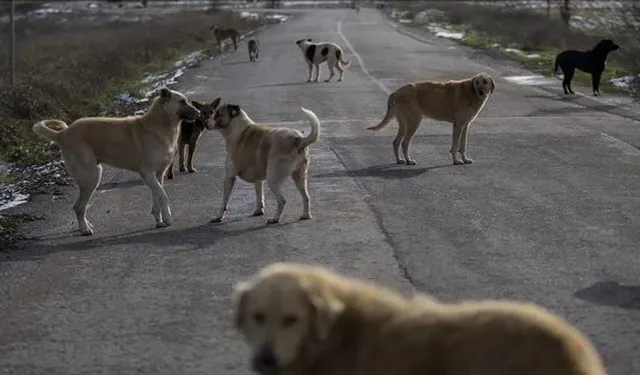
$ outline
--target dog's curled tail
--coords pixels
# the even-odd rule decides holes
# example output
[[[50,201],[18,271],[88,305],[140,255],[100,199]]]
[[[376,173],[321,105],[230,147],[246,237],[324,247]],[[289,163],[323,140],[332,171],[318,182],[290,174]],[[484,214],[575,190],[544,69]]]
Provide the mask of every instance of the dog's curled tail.
[[[302,149],[314,143],[318,140],[320,131],[320,123],[318,118],[314,112],[303,107],[300,108],[305,114],[308,118],[311,124],[311,131],[309,135],[301,139],[301,142],[299,148]]]
[[[68,128],[68,126],[65,122],[58,120],[43,120],[33,125],[32,129],[37,135],[41,137],[49,140],[55,143],[59,143],[60,132]]]
[[[374,126],[368,127],[366,129],[375,131],[379,131],[388,125],[395,115],[395,97],[394,93],[391,93],[388,98],[387,111],[383,120],[379,124]]]
[[[343,59],[343,55],[342,50],[338,49],[337,51],[336,49],[336,56],[339,61],[342,65],[344,67],[348,67],[351,63],[351,61],[346,61]]]

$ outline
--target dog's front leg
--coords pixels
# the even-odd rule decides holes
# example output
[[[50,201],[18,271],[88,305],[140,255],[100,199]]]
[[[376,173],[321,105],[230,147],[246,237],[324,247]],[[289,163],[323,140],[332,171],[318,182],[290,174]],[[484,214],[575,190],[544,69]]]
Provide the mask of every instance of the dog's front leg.
[[[179,151],[178,149],[179,157],[179,171],[181,172],[185,172],[186,170],[184,162],[184,157],[185,145],[181,140],[179,143]]]
[[[197,143],[197,139],[189,142],[188,149],[188,157],[187,162],[188,172],[191,173],[195,173],[197,170],[194,168],[193,163],[193,157],[195,152],[195,148]]]
[[[471,123],[467,123],[463,128],[461,136],[460,145],[460,155],[462,159],[462,160],[465,164],[469,164],[473,163],[473,159],[469,158],[466,154],[467,140],[470,127]]]
[[[155,172],[148,172],[140,172],[140,176],[150,189],[152,193],[153,203],[152,210],[152,214],[156,223],[157,228],[168,226],[170,226],[172,217],[168,203],[168,197],[161,183],[158,179]]]
[[[452,145],[450,150],[453,160],[453,165],[459,165],[464,164],[458,153],[459,154],[462,131],[463,126],[461,122],[457,121],[453,123],[452,140]]]
[[[212,223],[217,223],[221,222],[224,218],[227,210],[229,199],[233,188],[235,184],[236,178],[235,176],[225,176],[224,181],[224,185],[223,202],[219,212],[219,215],[210,221]]]
[[[594,96],[598,96],[600,95],[599,88],[600,81],[602,72],[594,72],[592,75],[592,87]]]
[[[312,64],[308,64],[308,70],[309,70],[308,74],[308,78],[307,82],[311,82],[312,80],[312,72],[313,66]]]
[[[270,189],[276,197],[277,203],[277,211],[273,218],[268,219],[267,224],[275,224],[279,222],[283,213],[286,202],[286,199],[281,190],[283,184],[287,177],[288,176],[282,172],[287,170],[287,165],[280,165],[276,162],[270,163],[267,172],[267,182]]]
[[[314,66],[316,67],[316,77],[314,81],[314,82],[318,82],[319,80],[319,72],[320,66],[318,65]]]
[[[256,196],[256,209],[253,213],[252,216],[259,216],[264,215],[264,192],[263,185],[264,187],[263,181],[259,181],[254,183]]]

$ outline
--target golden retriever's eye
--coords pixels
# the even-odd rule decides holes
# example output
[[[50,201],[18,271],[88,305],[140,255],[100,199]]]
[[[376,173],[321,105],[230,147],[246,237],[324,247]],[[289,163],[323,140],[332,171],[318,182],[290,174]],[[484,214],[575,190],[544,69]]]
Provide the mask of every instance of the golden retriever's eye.
[[[282,322],[282,323],[284,327],[289,327],[295,325],[298,321],[298,317],[293,315],[289,315],[291,316],[285,316]]]
[[[254,316],[254,320],[257,324],[261,325],[265,322],[266,318],[264,314],[260,313],[255,313]]]

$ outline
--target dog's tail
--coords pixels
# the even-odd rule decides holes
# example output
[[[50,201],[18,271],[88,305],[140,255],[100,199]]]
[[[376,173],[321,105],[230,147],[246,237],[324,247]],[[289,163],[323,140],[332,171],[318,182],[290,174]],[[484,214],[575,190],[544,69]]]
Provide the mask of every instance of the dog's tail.
[[[387,126],[390,121],[392,120],[395,115],[395,97],[394,93],[391,93],[388,98],[387,107],[387,111],[384,118],[378,125],[367,127],[368,130],[378,131],[382,129]]]
[[[43,120],[33,125],[32,129],[37,135],[41,137],[49,140],[55,143],[59,143],[60,132],[68,128],[68,126],[65,122],[58,120]]]
[[[560,55],[558,54],[555,59],[554,66],[552,73],[552,77],[556,76],[558,70],[559,62]]]
[[[339,49],[337,49],[335,53],[336,55],[336,57],[339,61],[344,67],[348,67],[349,66],[351,62],[343,60],[343,54],[341,50]]]
[[[311,124],[311,131],[309,135],[301,139],[299,149],[302,149],[314,143],[318,140],[320,131],[320,123],[318,118],[314,112],[303,107],[300,108],[305,114],[308,118]]]

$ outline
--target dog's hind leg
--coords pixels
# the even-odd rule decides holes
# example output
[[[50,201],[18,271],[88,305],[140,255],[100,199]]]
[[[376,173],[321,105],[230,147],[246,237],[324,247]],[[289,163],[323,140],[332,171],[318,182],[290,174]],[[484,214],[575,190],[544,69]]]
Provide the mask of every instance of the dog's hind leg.
[[[316,77],[314,81],[314,82],[318,82],[319,81],[320,65],[315,65],[316,71]]]
[[[303,212],[299,220],[305,220],[313,218],[310,212],[310,199],[307,186],[307,172],[309,161],[308,159],[305,159],[292,174],[291,177],[295,184],[298,190],[301,195],[303,203]]]
[[[168,197],[163,187],[163,182],[159,182],[158,175],[159,173],[162,180],[162,171],[152,172],[140,172],[140,176],[150,189],[152,194],[153,203],[152,208],[152,214],[156,224],[156,228],[159,228],[171,225],[171,214],[168,202]]]
[[[94,163],[83,163],[81,164],[77,161],[73,161],[65,158],[69,173],[73,178],[78,186],[79,190],[78,197],[73,207],[76,214],[79,230],[82,236],[94,235],[94,227],[86,218],[87,206],[100,182],[102,174],[102,165]]]
[[[340,75],[338,81],[339,82],[343,81],[344,73],[344,68],[341,67],[339,61],[337,61],[335,65],[335,66],[338,71]]]
[[[256,208],[252,215],[253,216],[260,216],[264,215],[264,182],[262,181],[258,181],[254,183],[256,198]]]
[[[402,140],[402,150],[405,161],[407,165],[415,165],[416,161],[410,157],[410,142],[417,129],[419,126],[421,119],[421,112],[417,112],[420,115],[416,116],[411,114],[417,113],[413,111],[403,111],[396,114],[399,123],[402,122],[404,129],[404,136]],[[394,141],[394,147],[396,147],[395,140]]]
[[[571,68],[567,69],[562,68],[564,77],[563,80],[563,85],[564,93],[567,94],[576,94],[572,91],[571,86],[571,82],[573,77],[575,73],[575,69]]]
[[[326,82],[330,82],[330,81],[335,75],[334,69],[334,65],[333,64],[329,64],[327,65],[329,69],[330,75],[325,81]]]
[[[466,164],[471,164],[473,163],[473,159],[469,158],[466,154],[467,142],[468,134],[470,129],[471,123],[467,123],[463,128],[462,131],[460,143],[460,147],[459,151],[463,162]]]
[[[191,140],[188,145],[188,149],[187,168],[189,173],[193,173],[197,172],[193,165],[193,159],[195,151],[197,140]]]
[[[282,186],[287,177],[286,172],[288,168],[287,164],[280,163],[276,160],[275,160],[269,164],[267,172],[267,184],[276,197],[277,203],[277,211],[273,218],[268,219],[267,224],[275,224],[279,222],[283,213],[286,202],[286,199],[282,192]]]
[[[402,142],[405,136],[405,130],[403,126],[398,119],[398,130],[396,136],[392,142],[393,150],[397,165],[398,164],[405,164],[405,159],[401,158],[399,154],[399,149]]]

